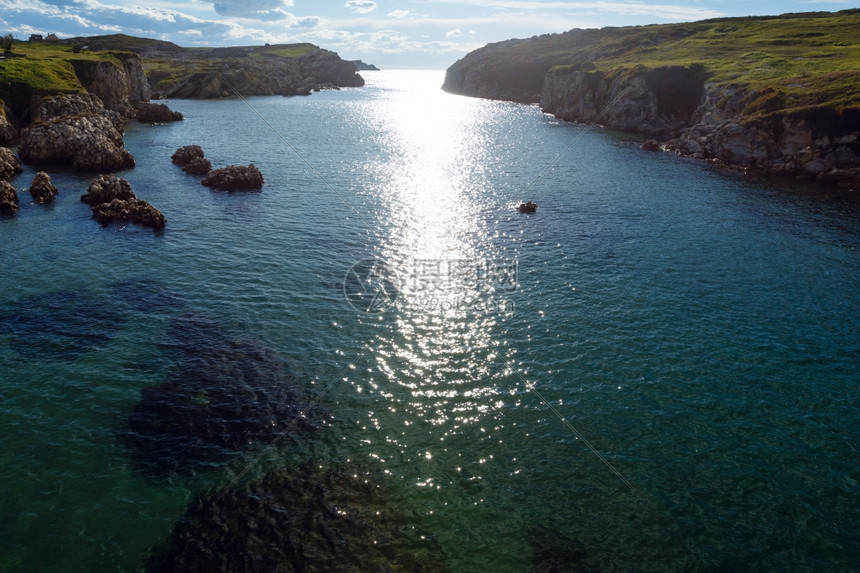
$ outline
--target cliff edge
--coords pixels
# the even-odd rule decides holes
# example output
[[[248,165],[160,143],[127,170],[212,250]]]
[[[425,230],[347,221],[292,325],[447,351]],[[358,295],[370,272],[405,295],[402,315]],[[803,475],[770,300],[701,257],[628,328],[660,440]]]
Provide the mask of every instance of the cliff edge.
[[[443,88],[451,93],[540,104],[542,110],[566,121],[593,123],[661,139],[665,150],[776,174],[817,179],[848,188],[860,188],[860,165],[858,139],[860,128],[860,34],[860,9],[834,13],[823,12],[764,17],[718,19],[692,23],[584,30],[491,44],[467,55],[448,69]]]

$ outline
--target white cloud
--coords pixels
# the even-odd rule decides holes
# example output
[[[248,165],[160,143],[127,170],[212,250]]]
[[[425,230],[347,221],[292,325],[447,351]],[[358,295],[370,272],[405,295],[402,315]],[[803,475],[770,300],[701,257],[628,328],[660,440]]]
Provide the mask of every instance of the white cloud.
[[[344,6],[360,14],[364,14],[369,13],[375,10],[377,6],[376,2],[371,0],[348,0]]]
[[[292,16],[283,9],[293,4],[292,0],[218,0],[212,3],[216,13],[222,16],[255,19],[264,21],[277,20],[283,20]]]
[[[400,20],[408,17],[412,13],[408,10],[395,10],[387,14],[388,17],[391,18]]]
[[[450,39],[451,38],[457,38],[462,36],[462,31],[459,29],[454,29],[445,33],[445,37]]]

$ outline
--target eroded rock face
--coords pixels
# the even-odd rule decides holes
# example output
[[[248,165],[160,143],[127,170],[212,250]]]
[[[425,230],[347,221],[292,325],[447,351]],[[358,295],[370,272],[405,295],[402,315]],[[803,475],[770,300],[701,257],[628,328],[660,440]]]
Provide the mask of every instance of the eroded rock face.
[[[163,547],[148,562],[144,569],[151,572],[181,572],[200,571],[223,572],[250,571],[304,572],[407,571],[419,573],[447,571],[444,555],[436,543],[423,539],[409,523],[408,508],[399,507],[390,501],[386,484],[377,478],[374,471],[354,464],[322,468],[318,465],[281,469],[268,474],[257,483],[202,495],[191,502],[184,517],[177,525]]]
[[[211,162],[205,158],[199,157],[192,160],[183,166],[183,171],[191,175],[207,175],[212,169]]]
[[[219,464],[246,450],[252,444],[268,443],[276,438],[291,439],[301,431],[312,428],[315,414],[305,415],[307,405],[297,384],[284,363],[267,347],[257,340],[231,337],[216,324],[199,315],[189,314],[176,319],[169,332],[169,340],[161,349],[176,367],[161,384],[143,389],[140,400],[127,420],[128,431],[127,438],[140,468],[147,474],[158,475],[199,470],[211,464]]]
[[[127,53],[114,53],[113,57],[119,60],[119,66],[110,61],[76,60],[72,61],[77,77],[89,93],[96,95],[107,109],[117,112],[124,117],[130,118],[134,116],[134,109],[137,104],[149,100],[150,91],[141,60],[137,54]]]
[[[0,147],[0,180],[9,180],[15,175],[22,172],[21,162],[19,160],[10,149],[4,147]]]
[[[212,171],[202,180],[202,184],[217,190],[221,190],[231,192],[245,190],[256,190],[261,189],[264,182],[263,177],[259,170],[252,163],[247,166],[234,165]]]
[[[35,165],[68,164],[81,171],[113,171],[134,167],[134,159],[124,147],[122,136],[122,118],[118,113],[106,110],[97,96],[90,94],[68,94],[45,98],[39,103],[31,126],[22,130],[19,156],[24,163]]]
[[[167,220],[160,211],[143,200],[137,199],[124,200],[115,198],[108,203],[103,203],[92,207],[93,217],[104,226],[113,222],[131,222],[158,230],[164,229]]]
[[[137,114],[138,121],[144,123],[158,123],[179,121],[183,120],[183,115],[179,112],[171,110],[167,105],[158,103],[142,103],[138,105]]]
[[[19,138],[19,130],[8,118],[2,108],[2,104],[0,104],[0,146],[6,146],[11,145],[17,142]]]
[[[129,183],[124,179],[111,175],[101,175],[92,182],[87,193],[81,196],[81,201],[91,206],[94,218],[104,225],[115,221],[122,222],[131,222],[158,230],[164,229],[167,220],[160,211],[143,200],[137,199]]]
[[[0,181],[0,216],[13,216],[17,213],[19,202],[15,188],[8,181]]]
[[[40,171],[35,174],[34,178],[29,190],[35,203],[44,204],[53,202],[59,190],[52,184],[50,177],[46,172]]]
[[[193,160],[200,158],[200,159],[204,158],[204,153],[202,149],[199,145],[188,145],[177,149],[171,157],[173,163],[182,166],[184,166]]]
[[[87,193],[81,196],[81,201],[91,206],[95,206],[104,203],[108,203],[115,199],[126,200],[137,198],[136,197],[129,182],[126,180],[113,175],[101,175],[90,184]]]

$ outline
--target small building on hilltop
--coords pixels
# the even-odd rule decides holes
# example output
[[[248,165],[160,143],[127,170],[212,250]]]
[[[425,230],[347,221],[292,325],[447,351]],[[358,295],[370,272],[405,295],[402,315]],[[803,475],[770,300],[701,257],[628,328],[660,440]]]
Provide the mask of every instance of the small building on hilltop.
[[[42,34],[31,34],[28,41],[31,42],[43,42],[44,38]]]

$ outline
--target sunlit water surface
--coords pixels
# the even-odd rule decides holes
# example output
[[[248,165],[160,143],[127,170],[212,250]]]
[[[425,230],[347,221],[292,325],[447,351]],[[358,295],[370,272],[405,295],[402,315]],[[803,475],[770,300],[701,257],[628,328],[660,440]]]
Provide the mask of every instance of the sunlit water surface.
[[[162,381],[166,368],[151,365],[173,319],[192,310],[238,335],[262,340],[287,362],[308,396],[318,396],[332,423],[297,446],[272,450],[254,467],[259,473],[283,463],[367,461],[394,485],[395,503],[442,548],[453,571],[528,571],[546,566],[547,555],[591,571],[848,571],[860,564],[858,469],[860,350],[860,238],[857,201],[803,187],[752,180],[676,157],[646,153],[619,135],[558,122],[534,107],[464,98],[442,93],[438,72],[368,72],[366,88],[317,93],[311,97],[169,102],[187,118],[169,126],[127,125],[126,143],[138,166],[120,175],[168,217],[164,234],[121,224],[101,228],[78,199],[91,178],[58,169],[50,172],[61,193],[54,206],[34,206],[25,191],[17,218],[0,222],[0,312],[6,320],[0,344],[0,571],[135,571],[166,536],[192,496],[235,475],[254,454],[195,476],[156,482],[137,474],[119,434],[143,387]],[[177,146],[199,143],[215,166],[254,162],[267,178],[262,193],[214,194],[169,161]],[[104,317],[99,311],[124,283],[167,294]],[[8,317],[27,312],[31,326],[11,331]],[[528,199],[539,204],[536,215],[519,215],[514,207]],[[29,169],[13,182],[24,190],[34,173]],[[66,317],[70,295],[82,311]]]

